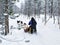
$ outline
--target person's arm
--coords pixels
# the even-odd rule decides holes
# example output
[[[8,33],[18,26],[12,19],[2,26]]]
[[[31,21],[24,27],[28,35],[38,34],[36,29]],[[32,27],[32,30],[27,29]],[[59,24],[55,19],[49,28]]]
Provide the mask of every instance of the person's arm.
[[[28,25],[31,25],[31,21],[30,21]]]

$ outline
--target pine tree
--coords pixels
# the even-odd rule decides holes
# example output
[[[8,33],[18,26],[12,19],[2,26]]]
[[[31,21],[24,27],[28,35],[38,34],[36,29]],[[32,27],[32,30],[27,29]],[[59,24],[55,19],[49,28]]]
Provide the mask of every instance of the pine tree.
[[[9,32],[9,22],[8,15],[5,15],[5,34],[6,36]],[[5,13],[9,14],[8,13],[8,0],[5,0]]]

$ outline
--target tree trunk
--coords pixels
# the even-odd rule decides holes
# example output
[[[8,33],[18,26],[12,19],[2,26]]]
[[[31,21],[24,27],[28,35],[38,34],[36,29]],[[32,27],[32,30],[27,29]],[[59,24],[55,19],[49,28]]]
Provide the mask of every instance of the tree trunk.
[[[8,15],[5,15],[5,34],[6,36],[9,32],[9,24],[8,19]],[[5,8],[5,13],[9,14],[8,13],[8,9],[7,11],[8,7],[8,0],[5,0],[5,5],[6,3]]]
[[[59,16],[58,18],[58,25],[59,23]]]
[[[58,17],[58,22],[59,28],[60,30],[60,17]]]
[[[58,0],[58,20],[59,30],[60,28],[60,0]]]
[[[45,25],[46,23],[46,0],[45,1]]]
[[[55,25],[55,16],[53,12],[53,0],[51,2],[51,18],[53,15],[53,18],[54,22],[53,22]]]

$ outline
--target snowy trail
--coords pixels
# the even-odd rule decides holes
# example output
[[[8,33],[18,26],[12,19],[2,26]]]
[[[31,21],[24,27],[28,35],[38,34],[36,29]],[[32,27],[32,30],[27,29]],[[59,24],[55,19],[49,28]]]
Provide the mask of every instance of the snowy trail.
[[[35,18],[37,22],[37,34],[33,34],[25,33],[23,29],[19,30],[17,29],[18,25],[17,24],[17,20],[23,21],[24,22],[28,24],[29,20],[30,22],[30,18],[28,18],[28,17],[23,15],[22,13],[18,18],[14,19],[9,18],[9,26],[10,32],[7,36],[1,35],[0,36],[0,40],[2,40],[2,42],[0,42],[0,45],[60,45],[60,30],[57,23],[57,18],[56,21],[55,25],[54,23],[53,25],[53,18],[50,19],[46,24],[45,26],[44,24],[44,14],[41,14],[40,18],[37,17]],[[21,6],[21,3],[24,4],[24,0],[21,1],[19,0],[19,2],[16,2],[14,5],[18,7],[20,10]],[[10,29],[13,24],[13,27],[17,28],[15,29]],[[14,11],[18,10],[14,7],[13,8],[14,8]],[[49,17],[50,16],[47,16],[47,20]],[[31,42],[26,42],[28,40]],[[19,12],[21,10],[16,11]],[[12,35],[11,33],[12,31]]]
[[[21,41],[17,42],[13,42],[7,41],[1,38],[0,39],[2,40],[2,44],[1,42],[0,45],[9,45],[7,44],[12,45],[60,45],[60,29],[59,29],[56,21],[56,24],[53,24],[53,20],[51,19],[48,21],[46,25],[44,25],[44,21],[42,24],[42,20],[43,16],[42,15],[40,19],[39,17],[39,21],[37,17],[36,19],[37,23],[37,34],[34,34],[24,33],[23,29],[21,30],[13,29],[15,30],[9,30],[12,31],[12,35],[8,34],[7,36],[1,36],[4,38],[10,39],[14,41],[24,39]],[[9,23],[10,27],[12,25],[15,27],[17,27],[17,22],[15,21],[20,20],[27,23],[27,25],[30,19],[29,18],[27,19],[28,18],[24,16],[20,16],[14,20],[13,19],[9,19]],[[27,43],[28,42],[24,42],[27,40],[31,41]],[[23,18],[24,18],[24,19],[23,20]]]

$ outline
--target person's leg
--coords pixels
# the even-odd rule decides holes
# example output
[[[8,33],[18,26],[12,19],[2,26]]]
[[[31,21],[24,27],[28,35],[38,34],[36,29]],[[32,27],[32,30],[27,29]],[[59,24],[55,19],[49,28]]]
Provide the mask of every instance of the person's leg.
[[[34,30],[35,34],[37,32],[36,28],[35,26]]]
[[[31,35],[33,32],[33,28],[31,26]]]
[[[33,29],[31,29],[31,35],[33,33]]]

